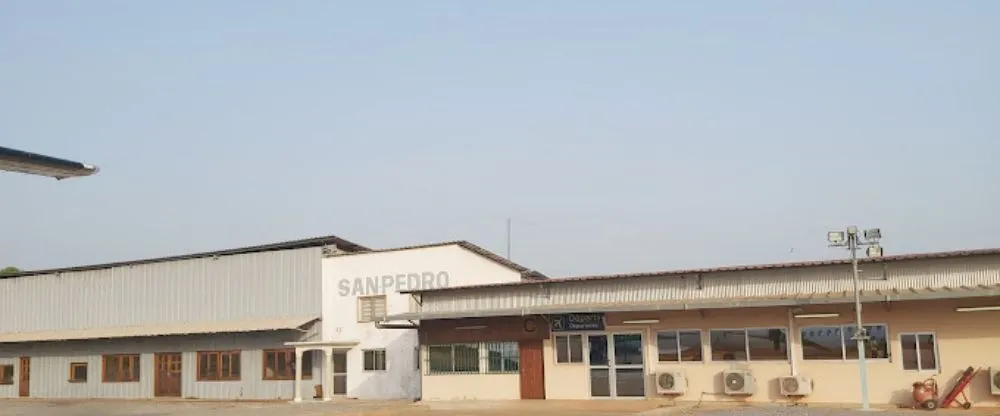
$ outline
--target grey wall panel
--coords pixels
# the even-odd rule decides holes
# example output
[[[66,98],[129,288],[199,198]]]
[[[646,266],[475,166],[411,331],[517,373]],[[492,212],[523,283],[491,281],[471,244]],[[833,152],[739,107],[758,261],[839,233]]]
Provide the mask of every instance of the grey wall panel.
[[[426,312],[443,312],[516,308],[555,305],[612,304],[709,299],[726,299],[853,291],[851,267],[842,265],[808,268],[796,268],[734,272],[708,273],[700,275],[673,275],[574,282],[549,285],[537,284],[515,287],[503,287],[466,291],[423,294],[420,310]],[[1000,256],[981,256],[983,257],[898,262],[886,265],[876,264],[863,264],[861,288],[866,291],[917,288],[934,288],[1000,284]]]
[[[27,344],[0,344],[0,364],[9,363],[15,365],[15,371],[19,371],[18,356],[31,356],[31,373],[30,396],[40,398],[152,398],[154,393],[154,352],[182,352],[182,396],[190,398],[237,400],[242,399],[293,399],[294,381],[277,381],[263,380],[263,349],[284,347],[282,343],[301,339],[297,331],[277,331],[254,334],[148,338],[124,340],[83,341]],[[241,381],[197,382],[197,350],[241,349]],[[127,383],[104,383],[101,379],[102,354],[140,353],[140,381]],[[88,362],[88,381],[84,383],[68,383],[69,367],[72,362]],[[315,385],[321,383],[321,353],[314,356],[314,376],[312,380],[304,380],[302,389],[304,397],[311,397]],[[0,386],[0,397],[17,397],[18,390],[16,385]]]
[[[99,270],[5,279],[0,279],[0,314],[7,318],[0,320],[0,332],[24,332],[59,329],[80,329],[180,322],[228,321],[261,318],[321,316],[321,248],[300,249],[136,265]]]

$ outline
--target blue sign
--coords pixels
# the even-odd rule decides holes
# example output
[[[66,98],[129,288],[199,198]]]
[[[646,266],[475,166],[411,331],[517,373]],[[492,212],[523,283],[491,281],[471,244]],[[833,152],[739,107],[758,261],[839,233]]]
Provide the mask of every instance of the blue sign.
[[[579,313],[577,314],[571,314],[555,315],[551,316],[551,328],[553,332],[586,331],[597,331],[605,329],[605,317],[603,313]]]

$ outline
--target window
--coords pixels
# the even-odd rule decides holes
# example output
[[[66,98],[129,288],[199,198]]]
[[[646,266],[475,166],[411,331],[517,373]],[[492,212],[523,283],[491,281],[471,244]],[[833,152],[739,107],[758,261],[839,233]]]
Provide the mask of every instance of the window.
[[[0,365],[0,385],[14,385],[14,365]]]
[[[491,342],[486,343],[487,361],[487,373],[517,373],[519,370],[519,346],[517,342]]]
[[[263,369],[263,380],[295,380],[295,349],[270,349],[263,351],[264,362]],[[301,361],[302,371],[301,379],[307,380],[312,378],[313,366],[313,357],[314,351],[305,351],[302,355]]]
[[[710,330],[710,337],[711,357],[713,361],[751,361],[788,360],[787,330],[783,328],[759,328],[757,329],[716,330]]]
[[[470,344],[432,345],[428,347],[428,373],[479,373],[480,367],[479,344],[474,343]]]
[[[140,355],[136,354],[128,354],[124,355],[107,355],[103,356],[103,382],[137,382],[140,378]]]
[[[70,363],[69,372],[69,382],[74,383],[79,383],[86,382],[88,378],[88,364],[84,362],[74,362]]]
[[[198,366],[197,381],[233,381],[241,379],[241,353],[238,349],[234,351],[198,351],[197,356]]]
[[[855,325],[836,325],[834,326],[826,326],[804,327],[800,329],[803,356],[803,360],[856,360],[858,356],[857,342],[854,338]],[[865,343],[867,359],[889,359],[888,337],[887,327],[883,325],[864,325],[869,338]]]
[[[932,333],[907,333],[900,335],[902,354],[902,364],[904,370],[927,371],[938,371],[936,336]]]
[[[576,335],[558,335],[555,337],[556,353],[556,363],[583,363],[583,336],[578,334]]]
[[[697,329],[692,331],[662,331],[657,333],[658,362],[699,362],[703,360],[701,334]]]
[[[376,350],[363,350],[364,371],[386,371],[386,351],[383,349],[378,349]]]
[[[377,296],[358,297],[358,322],[362,323],[382,320],[387,316],[386,295],[381,295]]]

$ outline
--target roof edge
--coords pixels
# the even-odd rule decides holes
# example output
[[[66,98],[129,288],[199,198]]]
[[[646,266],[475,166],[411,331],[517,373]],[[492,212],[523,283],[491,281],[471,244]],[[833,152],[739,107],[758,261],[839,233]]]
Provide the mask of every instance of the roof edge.
[[[369,251],[369,248],[333,235],[286,241],[281,242],[237,248],[170,256],[78,266],[22,271],[17,273],[0,276],[1,279],[60,273],[99,270],[126,266],[195,259],[209,257],[235,255],[316,247],[335,245],[342,250],[350,252]]]
[[[832,260],[815,260],[811,261],[725,266],[710,268],[680,269],[674,270],[632,273],[599,275],[586,275],[555,278],[538,281],[507,282],[499,283],[404,291],[399,293],[430,293],[493,288],[498,287],[512,287],[538,283],[567,283],[635,278],[658,277],[699,274],[753,271],[845,265],[851,264],[851,259],[834,259]],[[914,253],[886,256],[879,258],[868,258],[858,259],[859,263],[863,264],[921,260],[956,258],[989,255],[1000,255],[1000,248],[986,248],[982,249]]]
[[[465,240],[451,240],[440,242],[417,245],[403,246],[380,249],[374,249],[365,251],[342,253],[333,257],[356,255],[386,253],[400,251],[414,250],[452,246],[457,246],[474,254],[521,274],[522,280],[548,280],[549,277],[538,271],[514,262],[480,246]]]

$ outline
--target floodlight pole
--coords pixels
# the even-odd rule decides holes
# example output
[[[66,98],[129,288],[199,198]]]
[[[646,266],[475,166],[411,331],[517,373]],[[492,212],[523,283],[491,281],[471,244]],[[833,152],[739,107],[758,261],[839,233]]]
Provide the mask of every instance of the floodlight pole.
[[[866,342],[868,338],[867,332],[863,324],[859,269],[857,251],[860,245],[874,246],[876,255],[881,255],[881,250],[877,245],[882,233],[876,229],[866,231],[866,239],[860,240],[857,226],[851,226],[844,233],[846,237],[843,242],[830,241],[832,247],[846,247],[850,252],[854,296],[856,329],[854,335],[857,344],[859,373],[862,405],[861,410],[866,411],[871,410],[869,397]],[[874,231],[869,238],[867,234]],[[872,250],[868,254],[872,256]]]

